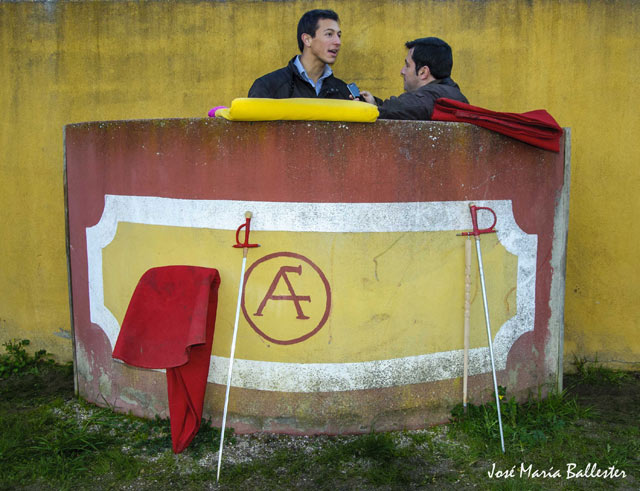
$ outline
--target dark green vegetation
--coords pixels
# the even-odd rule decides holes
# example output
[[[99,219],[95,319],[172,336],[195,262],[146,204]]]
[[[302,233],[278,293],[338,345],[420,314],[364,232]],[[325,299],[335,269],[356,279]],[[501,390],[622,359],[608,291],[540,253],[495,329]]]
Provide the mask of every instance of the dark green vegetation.
[[[53,364],[43,351],[33,356],[25,354],[23,341],[5,344],[7,354],[0,357],[0,489],[230,489],[238,490],[287,489],[455,489],[477,487],[481,489],[640,489],[640,434],[637,409],[640,402],[640,373],[613,371],[583,360],[575,360],[576,374],[565,376],[566,391],[543,399],[535,395],[527,403],[518,403],[506,393],[502,401],[506,454],[501,453],[494,405],[470,406],[466,415],[460,406],[453,411],[450,424],[426,430],[336,437],[298,437],[264,434],[226,437],[221,483],[215,484],[219,430],[205,423],[191,446],[180,455],[172,454],[168,420],[150,421],[123,415],[82,402],[73,397],[72,367]],[[601,475],[612,467],[619,472],[617,479]],[[575,477],[568,480],[567,467],[572,463]],[[581,473],[596,476],[599,469],[601,477],[576,477]]]
[[[44,349],[35,352],[33,356],[27,353],[25,346],[30,344],[30,340],[15,340],[4,343],[5,353],[0,356],[0,379],[8,378],[12,375],[23,375],[30,374],[35,375],[39,374],[42,368],[53,365],[53,362]]]

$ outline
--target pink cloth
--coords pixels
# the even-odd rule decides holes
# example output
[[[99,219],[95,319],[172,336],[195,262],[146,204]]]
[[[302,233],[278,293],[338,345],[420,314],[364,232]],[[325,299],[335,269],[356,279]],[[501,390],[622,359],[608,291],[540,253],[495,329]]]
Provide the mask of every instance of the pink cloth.
[[[563,134],[563,130],[549,113],[544,109],[521,113],[497,112],[445,98],[440,98],[435,103],[432,120],[441,121],[451,121],[471,123],[525,142],[544,149],[559,152],[559,141]]]
[[[149,269],[140,279],[129,304],[113,353],[113,358],[119,359],[132,366],[155,369],[166,368],[173,452],[180,453],[189,445],[199,430],[209,369],[217,306],[217,294],[220,281],[218,270],[192,266],[166,266]]]

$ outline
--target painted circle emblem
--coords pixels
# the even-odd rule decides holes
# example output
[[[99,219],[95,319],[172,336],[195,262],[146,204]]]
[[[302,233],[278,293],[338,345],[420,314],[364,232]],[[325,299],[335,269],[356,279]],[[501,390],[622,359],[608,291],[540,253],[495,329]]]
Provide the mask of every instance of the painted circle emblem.
[[[296,344],[308,339],[320,331],[329,317],[331,306],[331,290],[328,280],[320,268],[307,257],[291,252],[276,252],[260,258],[247,269],[245,276],[241,306],[245,318],[254,331],[267,340],[275,344],[284,345]]]

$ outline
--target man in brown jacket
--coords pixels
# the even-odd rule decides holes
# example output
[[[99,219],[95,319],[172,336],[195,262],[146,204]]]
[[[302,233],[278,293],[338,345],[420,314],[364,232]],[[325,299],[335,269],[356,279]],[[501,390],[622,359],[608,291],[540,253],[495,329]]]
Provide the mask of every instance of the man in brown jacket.
[[[435,102],[438,98],[446,98],[469,103],[457,84],[450,78],[453,62],[451,47],[444,41],[435,37],[426,37],[405,43],[408,51],[401,73],[404,79],[404,93],[397,97],[391,97],[384,101],[371,95],[368,91],[360,91],[365,101],[378,106],[380,113],[379,119],[418,120],[430,120],[432,115]]]

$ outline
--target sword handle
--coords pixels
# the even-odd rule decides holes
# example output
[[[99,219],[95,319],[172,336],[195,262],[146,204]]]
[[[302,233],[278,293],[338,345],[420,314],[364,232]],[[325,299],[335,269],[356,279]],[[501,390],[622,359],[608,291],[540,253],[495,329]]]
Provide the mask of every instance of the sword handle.
[[[494,233],[498,232],[494,228],[497,222],[497,217],[495,213],[491,208],[487,207],[480,207],[470,204],[469,206],[470,210],[473,228],[473,232],[464,232],[458,235],[467,236],[473,235],[478,239],[480,234]],[[493,216],[493,222],[491,226],[487,228],[481,229],[479,228],[477,215],[479,210],[486,210],[490,212]]]
[[[250,229],[250,225],[252,214],[249,210],[245,214],[245,223],[239,226],[236,232],[236,244],[233,245],[234,248],[244,248],[244,258],[247,254],[247,248],[259,247],[259,244],[253,244],[249,243]],[[245,232],[244,241],[240,242],[239,234],[242,228],[245,228]]]
[[[481,234],[492,233],[496,232],[494,228],[497,222],[497,217],[495,213],[491,208],[487,207],[478,207],[474,205],[470,205],[470,210],[472,219],[473,227],[473,235],[477,236]],[[477,212],[480,210],[486,210],[490,212],[493,216],[494,220],[491,226],[482,230],[478,226]]]

